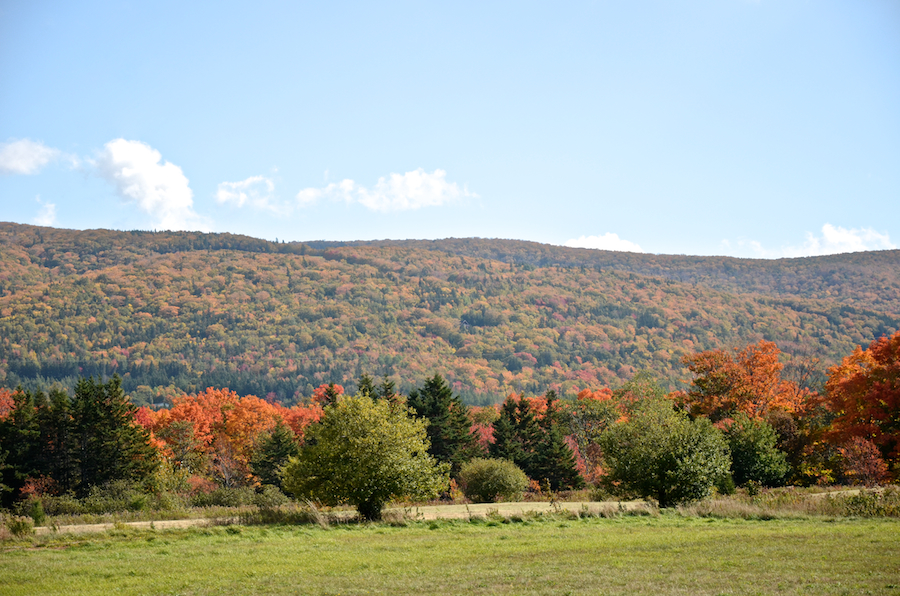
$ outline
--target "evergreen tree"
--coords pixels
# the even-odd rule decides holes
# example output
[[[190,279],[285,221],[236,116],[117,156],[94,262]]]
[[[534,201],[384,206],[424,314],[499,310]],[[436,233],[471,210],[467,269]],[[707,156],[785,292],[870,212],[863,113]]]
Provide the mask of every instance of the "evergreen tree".
[[[472,431],[467,407],[453,394],[451,389],[439,374],[426,381],[422,389],[412,391],[409,395],[408,406],[413,409],[418,417],[424,418],[428,421],[427,434],[430,441],[429,453],[439,462],[451,463],[451,474],[455,475],[463,462],[467,461],[478,455],[481,455],[476,436]]]
[[[536,452],[542,439],[542,431],[527,399],[521,398],[517,401],[516,414],[516,434],[520,449],[520,461],[514,461],[531,479],[538,480],[539,470],[536,469]]]
[[[6,465],[1,469],[0,484],[4,485],[10,490],[4,496],[3,504],[7,506],[18,497],[18,493],[27,478],[40,476],[42,472],[40,468],[41,451],[40,446],[40,429],[37,420],[35,398],[31,393],[19,389],[13,395],[13,406],[7,418],[0,422],[0,451],[6,454]]]
[[[46,475],[54,479],[57,489],[61,492],[67,492],[73,489],[76,481],[76,462],[74,458],[73,425],[71,410],[71,401],[65,390],[59,389],[52,389],[48,399],[37,411],[37,419],[41,434],[40,443],[43,447],[41,461],[43,470]]]
[[[509,396],[502,405],[499,418],[493,424],[493,442],[489,447],[489,453],[492,458],[508,460],[517,464],[523,460],[523,450],[517,434],[517,403],[513,397]]]
[[[106,383],[94,381],[93,377],[80,380],[75,388],[75,395],[72,401],[73,436],[79,468],[77,494],[86,495],[90,487],[118,479],[144,480],[157,466],[157,454],[150,442],[149,433],[134,422],[135,405],[131,404],[121,388],[121,379],[116,375]]]
[[[282,482],[281,471],[291,457],[296,457],[300,452],[300,448],[290,428],[279,422],[271,432],[260,440],[254,452],[250,462],[252,471],[259,479],[262,484],[270,484],[282,488]]]
[[[532,463],[533,478],[541,483],[548,482],[552,490],[556,490],[582,487],[584,482],[576,468],[574,454],[571,449],[566,443],[558,421],[557,397],[553,390],[549,390],[545,395],[546,403],[546,411],[540,425],[542,432],[542,436],[537,444]]]
[[[357,395],[365,395],[374,398],[376,397],[376,390],[373,379],[367,374],[363,372],[358,382]]]
[[[377,389],[375,396],[379,399],[387,399],[393,401],[397,399],[395,382],[389,380],[387,376],[385,375],[382,382]]]

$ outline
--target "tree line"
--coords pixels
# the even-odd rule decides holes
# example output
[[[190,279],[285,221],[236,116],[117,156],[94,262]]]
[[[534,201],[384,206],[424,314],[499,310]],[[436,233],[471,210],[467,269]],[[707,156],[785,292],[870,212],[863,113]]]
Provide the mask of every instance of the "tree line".
[[[388,376],[379,381],[363,374],[352,396],[339,384],[321,384],[306,403],[289,407],[219,388],[175,397],[168,409],[137,408],[127,397],[117,376],[106,382],[90,378],[79,381],[73,392],[0,391],[0,488],[4,505],[67,494],[83,499],[95,487],[126,480],[148,491],[196,494],[232,487],[270,488],[331,505],[350,503],[366,518],[376,518],[389,499],[430,499],[461,489],[472,499],[507,497],[530,486],[532,490],[565,491],[591,485],[617,495],[652,498],[663,507],[745,487],[842,482],[872,484],[896,479],[900,462],[900,332],[854,351],[830,369],[823,393],[811,390],[799,379],[786,379],[778,347],[765,340],[738,350],[709,350],[688,355],[683,361],[693,377],[687,390],[667,394],[649,374],[638,374],[618,389],[583,389],[573,398],[560,398],[553,389],[534,397],[512,394],[498,407],[467,407],[443,377],[436,374],[403,396]]]

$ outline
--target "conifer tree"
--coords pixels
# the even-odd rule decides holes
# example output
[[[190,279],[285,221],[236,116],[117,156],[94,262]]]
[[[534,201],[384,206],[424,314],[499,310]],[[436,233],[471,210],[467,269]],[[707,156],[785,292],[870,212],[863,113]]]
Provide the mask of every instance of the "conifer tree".
[[[363,372],[358,382],[357,395],[364,395],[375,398],[377,394],[373,379],[367,374]]]
[[[585,483],[577,470],[574,454],[571,449],[566,443],[558,422],[557,396],[553,390],[549,390],[545,395],[546,405],[546,411],[540,425],[542,434],[534,452],[532,464],[533,478],[541,482],[549,482],[551,490],[556,490],[582,487]]]
[[[509,396],[502,405],[499,418],[493,424],[493,441],[488,448],[491,458],[504,459],[517,463],[523,460],[523,450],[517,434],[517,404],[513,396]]]
[[[280,421],[271,432],[260,440],[250,462],[253,474],[257,476],[262,484],[270,484],[282,488],[282,480],[281,471],[291,457],[295,457],[300,453],[300,448],[291,430]]]
[[[75,387],[75,394],[71,404],[75,453],[79,466],[77,494],[85,495],[91,486],[98,485],[117,479],[144,480],[157,466],[157,454],[150,442],[149,433],[134,421],[135,406],[131,404],[121,387],[121,379],[116,375],[106,383],[89,378],[80,380]]]
[[[408,405],[420,418],[424,418],[428,421],[427,434],[430,441],[429,453],[439,462],[451,463],[451,474],[455,475],[463,462],[481,454],[476,437],[472,430],[467,408],[458,397],[454,396],[451,389],[439,374],[426,381],[422,389],[414,390],[409,394]]]
[[[393,401],[397,399],[396,387],[394,382],[388,379],[389,378],[385,375],[382,382],[378,387],[375,396],[379,399],[385,399]]]
[[[39,476],[42,471],[39,466],[41,456],[40,445],[40,431],[36,415],[35,397],[30,393],[19,389],[13,395],[13,406],[8,416],[0,422],[0,452],[5,452],[6,465],[0,468],[0,484],[4,485],[10,490],[4,496],[3,504],[7,506],[17,497],[17,493],[27,478]]]

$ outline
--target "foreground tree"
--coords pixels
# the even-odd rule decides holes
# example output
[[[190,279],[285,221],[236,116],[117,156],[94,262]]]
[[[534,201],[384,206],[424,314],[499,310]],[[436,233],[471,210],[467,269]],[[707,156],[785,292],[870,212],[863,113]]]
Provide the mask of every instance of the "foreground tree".
[[[751,481],[756,482],[764,486],[780,486],[790,471],[785,452],[776,448],[777,436],[772,426],[763,420],[749,418],[746,414],[740,413],[726,429],[725,434],[730,448],[732,460],[732,476],[736,485],[742,486]]]
[[[578,471],[573,451],[565,441],[559,422],[559,414],[556,392],[550,389],[545,395],[546,410],[539,426],[542,431],[532,462],[532,477],[542,483],[547,482],[552,490],[573,489],[584,487],[584,481]]]
[[[616,423],[604,432],[600,440],[607,471],[605,482],[610,486],[645,497],[655,498],[661,507],[668,507],[680,503],[700,499],[710,494],[714,484],[728,474],[730,463],[728,447],[721,433],[705,417],[691,421],[685,414],[673,410],[671,402],[663,399],[649,399],[637,404],[629,420]]]
[[[414,411],[416,415],[427,420],[427,432],[430,445],[429,452],[437,461],[451,464],[451,471],[455,476],[464,462],[482,454],[476,436],[472,431],[472,425],[467,408],[440,375],[436,375],[424,383],[423,387],[410,392],[407,403]]]
[[[140,481],[148,477],[159,466],[158,453],[151,443],[149,433],[135,421],[136,408],[128,399],[121,387],[121,378],[115,376],[105,384],[92,378],[82,379],[76,384],[74,397],[71,403],[73,443],[77,452],[75,456],[79,469],[79,479],[77,491],[81,496],[86,495],[90,487],[119,479]]]
[[[375,400],[365,395],[344,396],[334,404],[327,406],[320,422],[308,428],[305,444],[298,457],[290,459],[283,472],[283,487],[297,496],[313,499],[328,505],[336,505],[345,502],[355,506],[362,517],[369,520],[379,519],[385,503],[394,498],[428,499],[436,496],[447,487],[449,465],[439,463],[428,452],[429,447],[424,421],[413,418],[406,407],[383,400]]]
[[[883,337],[875,341],[865,350],[858,348],[839,365],[830,369],[826,386],[828,407],[834,415],[832,439],[837,443],[848,443],[856,437],[870,441],[878,447],[882,458],[895,467],[900,465],[900,331],[889,337]]]

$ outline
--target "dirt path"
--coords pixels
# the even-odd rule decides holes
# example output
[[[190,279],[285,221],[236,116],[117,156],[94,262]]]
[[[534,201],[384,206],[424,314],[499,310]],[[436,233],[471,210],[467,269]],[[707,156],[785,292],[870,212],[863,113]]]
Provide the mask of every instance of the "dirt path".
[[[492,513],[507,517],[519,514],[558,511],[569,511],[591,513],[595,514],[601,510],[617,509],[621,508],[630,510],[647,506],[642,502],[560,502],[553,504],[546,502],[506,502],[500,503],[457,505],[441,505],[386,509],[383,514],[386,519],[401,517],[414,520],[459,519],[488,516]],[[237,522],[237,518],[202,518],[198,519],[166,520],[73,525],[55,527],[35,527],[35,535],[46,535],[54,533],[85,534],[126,528],[163,530],[168,529],[179,529]],[[352,511],[338,513],[344,516],[353,515]]]
[[[520,514],[556,511],[569,511],[595,514],[602,510],[631,510],[648,507],[642,500],[630,502],[560,502],[552,504],[548,502],[505,502],[501,503],[421,506],[415,507],[386,509],[383,514],[385,519],[403,518],[412,520],[465,519],[471,517],[483,517],[494,513],[506,517]],[[54,532],[76,534],[103,532],[121,528],[154,529],[178,529],[232,523],[237,523],[238,518],[202,518],[192,519],[71,525],[56,527],[35,527],[35,535],[46,535]],[[809,494],[811,498],[821,498],[837,494],[848,496],[860,493],[859,489],[844,490]],[[356,514],[352,510],[329,513],[329,515],[348,518]]]

